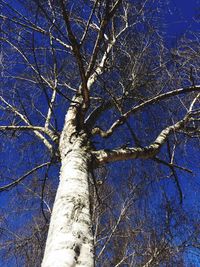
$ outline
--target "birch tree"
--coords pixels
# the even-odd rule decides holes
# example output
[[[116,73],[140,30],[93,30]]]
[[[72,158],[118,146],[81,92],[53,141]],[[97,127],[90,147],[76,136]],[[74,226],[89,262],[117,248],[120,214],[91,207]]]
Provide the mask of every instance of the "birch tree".
[[[1,119],[0,132],[10,138],[17,138],[17,144],[26,140],[27,136],[34,141],[34,148],[37,140],[39,148],[37,152],[44,155],[24,168],[26,172],[13,180],[4,180],[0,190],[7,191],[19,186],[35,172],[54,165],[60,166],[59,181],[52,210],[48,234],[42,266],[46,267],[95,266],[94,233],[92,220],[94,199],[92,192],[98,185],[94,177],[95,170],[111,163],[138,159],[155,161],[166,166],[171,170],[181,202],[183,201],[181,187],[176,173],[177,169],[187,171],[186,167],[178,165],[175,160],[177,147],[186,137],[196,139],[199,134],[199,94],[200,90],[199,79],[199,43],[198,34],[192,33],[184,35],[174,48],[167,48],[166,38],[158,27],[164,18],[158,15],[162,7],[162,3],[151,1],[113,1],[109,0],[73,1],[31,1],[17,2],[0,0],[2,12],[0,16],[1,24],[1,75],[2,79],[0,95]],[[43,194],[41,203],[49,207]],[[151,257],[144,266],[150,266]],[[126,209],[126,204],[122,209],[122,216]],[[99,253],[105,251],[104,245]]]

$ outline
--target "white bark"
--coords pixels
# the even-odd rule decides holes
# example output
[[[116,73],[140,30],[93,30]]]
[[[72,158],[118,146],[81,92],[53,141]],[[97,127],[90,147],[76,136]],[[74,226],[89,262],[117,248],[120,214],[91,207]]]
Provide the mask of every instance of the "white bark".
[[[43,260],[42,267],[94,267],[94,261],[93,240],[91,219],[89,197],[89,182],[90,172],[89,168],[90,164],[90,154],[87,150],[87,138],[86,134],[82,132],[77,135],[74,133],[75,129],[74,118],[74,110],[73,109],[69,109],[60,142],[61,162],[62,163],[60,175],[60,181],[52,213],[49,231]]]
[[[66,155],[62,162],[60,177],[60,182],[57,193],[53,209],[48,237],[42,267],[61,267],[84,266],[90,267],[94,266],[93,259],[93,240],[92,236],[90,212],[89,201],[89,197],[88,178],[89,174],[88,165],[88,155],[83,151],[77,149],[72,151]]]

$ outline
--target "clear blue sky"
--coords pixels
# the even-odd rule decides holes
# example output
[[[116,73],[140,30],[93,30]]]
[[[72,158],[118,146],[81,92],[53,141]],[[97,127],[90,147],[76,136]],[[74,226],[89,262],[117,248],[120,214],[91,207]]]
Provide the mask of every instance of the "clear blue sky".
[[[200,18],[200,0],[172,0],[170,1],[169,12],[170,14],[168,18],[168,29],[170,33],[177,37],[186,30],[192,29],[193,30],[198,30],[199,25],[194,21],[196,20],[191,18],[195,17],[194,18],[198,16],[199,14],[199,20]]]

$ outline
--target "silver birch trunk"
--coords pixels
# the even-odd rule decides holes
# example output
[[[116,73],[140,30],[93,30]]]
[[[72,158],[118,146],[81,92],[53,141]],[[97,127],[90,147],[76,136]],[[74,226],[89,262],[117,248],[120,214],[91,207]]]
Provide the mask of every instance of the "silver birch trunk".
[[[89,182],[90,172],[89,168],[91,159],[87,144],[87,136],[83,131],[79,134],[76,132],[74,110],[70,109],[66,118],[65,125],[61,137],[60,144],[61,162],[60,181],[57,192],[52,213],[50,224],[42,266],[43,267],[70,267],[74,266],[81,267],[94,267],[94,254],[92,228],[89,198]]]

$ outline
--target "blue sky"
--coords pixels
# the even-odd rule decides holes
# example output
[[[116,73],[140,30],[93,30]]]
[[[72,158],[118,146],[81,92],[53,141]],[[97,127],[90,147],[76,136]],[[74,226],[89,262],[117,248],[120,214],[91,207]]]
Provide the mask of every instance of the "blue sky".
[[[195,22],[195,16],[199,15],[200,17],[200,1],[198,0],[172,0],[170,1],[169,10],[169,14],[167,23],[168,25],[168,33],[174,37],[178,37],[181,34],[190,29],[193,30],[198,30],[199,25]]]

